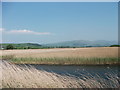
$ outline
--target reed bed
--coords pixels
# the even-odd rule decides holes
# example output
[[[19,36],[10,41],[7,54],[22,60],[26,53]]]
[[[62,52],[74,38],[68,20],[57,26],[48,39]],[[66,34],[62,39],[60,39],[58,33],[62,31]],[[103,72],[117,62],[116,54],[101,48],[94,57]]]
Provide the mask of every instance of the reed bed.
[[[62,48],[52,49],[39,49],[33,50],[35,49],[23,50],[3,50],[1,56],[0,54],[0,58],[4,59],[5,60],[9,60],[13,63],[20,64],[52,64],[59,65],[57,64],[62,65],[85,65],[83,64],[88,65],[98,65],[115,64],[113,65],[118,64],[119,66],[120,62],[119,63],[120,59],[119,57],[118,59],[118,47],[95,47],[91,48],[64,48],[60,49]]]
[[[11,62],[5,61],[3,59],[2,64],[2,78],[0,78],[1,81],[2,79],[2,88],[119,88],[119,82],[120,80],[117,74],[115,73],[110,73],[112,74],[107,73],[106,76],[107,79],[105,79],[101,77],[98,75],[96,75],[96,77],[89,74],[88,75],[80,74],[82,75],[80,79],[80,77],[75,77],[68,75],[70,76],[55,74],[57,73],[52,73],[41,70],[38,70],[31,66],[32,67],[21,67],[14,64],[9,63]]]
[[[49,57],[45,58],[13,58],[9,61],[16,64],[40,64],[55,65],[120,65],[120,58],[114,58],[116,57],[111,58],[113,57],[109,58],[96,58],[98,57],[94,58],[96,57],[92,58],[88,58],[82,57],[84,58],[80,57],[68,57],[64,58],[58,57],[50,58],[52,57]]]
[[[61,58],[68,57],[87,57],[85,58],[98,57],[100,58],[103,57],[101,58],[105,57],[103,58],[108,57],[118,57],[118,47],[94,47],[90,48],[64,48],[48,49],[36,49],[20,50],[0,50],[1,53],[0,54],[0,56],[13,55],[14,57],[21,58],[31,57],[32,58],[43,58],[52,57],[50,58],[59,57],[63,57]]]

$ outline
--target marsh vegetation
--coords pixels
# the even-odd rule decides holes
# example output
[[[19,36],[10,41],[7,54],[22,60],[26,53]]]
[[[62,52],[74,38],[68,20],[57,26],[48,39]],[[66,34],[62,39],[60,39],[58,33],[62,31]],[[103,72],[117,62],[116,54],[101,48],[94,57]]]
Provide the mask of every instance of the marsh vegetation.
[[[118,47],[101,47],[97,48],[97,47],[95,48],[71,48],[55,49],[42,49],[34,50],[36,49],[24,50],[3,50],[2,53],[1,58],[4,60],[9,60],[13,63],[20,64],[45,64],[60,65],[58,64],[63,65],[104,65],[108,64],[110,65],[114,64],[112,65],[120,64],[120,58],[118,56]]]
[[[119,86],[119,81],[120,81],[118,76],[117,73],[107,73],[106,75],[106,79],[98,75],[94,76],[88,73],[88,75],[82,74],[81,75],[82,78],[72,76],[62,75],[57,74],[52,72],[47,72],[43,70],[38,70],[31,66],[27,67],[28,66],[21,67],[14,64],[12,64],[7,61],[2,60],[2,78],[0,78],[1,81],[2,79],[2,88],[118,88]]]
[[[2,80],[2,87],[5,88],[118,88],[120,79],[119,78],[118,73],[110,72],[106,72],[105,77],[105,78],[97,74],[92,75],[92,74],[88,72],[87,74],[82,73],[78,73],[80,74],[80,78],[78,75],[77,77],[73,75],[67,75],[63,74],[63,75],[53,72],[49,72],[45,70],[39,70],[32,66],[30,64],[35,64],[42,65],[40,64],[53,65],[107,65],[116,65],[116,66],[120,64],[119,61],[120,60],[118,57],[118,47],[102,47],[96,48],[98,47],[94,48],[75,48],[49,49],[41,49],[17,50],[1,50],[0,56],[2,60],[1,66],[2,70],[2,77],[0,77],[0,80]],[[15,64],[20,64],[24,65],[22,67]],[[25,64],[29,64],[29,65],[30,66],[25,65]]]

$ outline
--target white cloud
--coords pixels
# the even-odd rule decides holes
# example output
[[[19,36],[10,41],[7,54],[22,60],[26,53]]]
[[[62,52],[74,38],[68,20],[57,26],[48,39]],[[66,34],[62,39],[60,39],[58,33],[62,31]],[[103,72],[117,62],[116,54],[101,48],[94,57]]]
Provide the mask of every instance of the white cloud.
[[[41,35],[50,35],[52,33],[48,32],[37,32],[29,30],[24,29],[22,30],[15,30],[7,31],[7,33],[16,34],[28,34]]]
[[[6,30],[4,28],[0,28],[0,32],[1,32]]]
[[[33,31],[27,30],[12,30],[8,32],[12,33],[33,33]]]

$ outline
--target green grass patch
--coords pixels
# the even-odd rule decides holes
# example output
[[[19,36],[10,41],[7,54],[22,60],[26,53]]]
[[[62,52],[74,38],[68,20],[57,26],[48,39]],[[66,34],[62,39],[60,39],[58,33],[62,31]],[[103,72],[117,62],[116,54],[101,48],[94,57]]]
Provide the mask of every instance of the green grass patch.
[[[41,64],[56,65],[107,65],[105,64],[110,65],[119,65],[120,63],[120,58],[114,58],[116,57],[110,58],[85,58],[75,57],[71,57],[61,58],[57,57],[51,58],[52,57],[48,58],[13,58],[10,60],[12,63],[21,64]]]
[[[14,55],[3,55],[5,56],[0,56],[0,59],[5,60],[12,60],[14,57]]]

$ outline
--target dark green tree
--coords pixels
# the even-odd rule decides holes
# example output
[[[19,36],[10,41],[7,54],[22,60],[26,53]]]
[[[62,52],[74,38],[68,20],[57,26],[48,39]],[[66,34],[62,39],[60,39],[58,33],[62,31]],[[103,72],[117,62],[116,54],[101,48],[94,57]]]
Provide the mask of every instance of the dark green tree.
[[[14,49],[14,46],[10,44],[6,46],[6,48],[7,50],[12,49]]]
[[[112,45],[109,47],[120,47],[120,45]]]
[[[27,49],[31,49],[32,48],[28,46]]]

